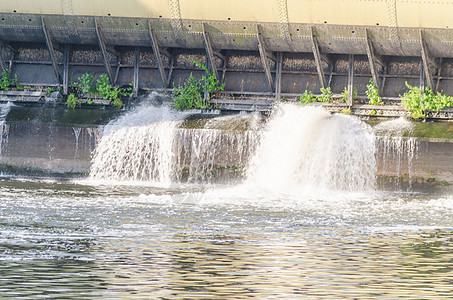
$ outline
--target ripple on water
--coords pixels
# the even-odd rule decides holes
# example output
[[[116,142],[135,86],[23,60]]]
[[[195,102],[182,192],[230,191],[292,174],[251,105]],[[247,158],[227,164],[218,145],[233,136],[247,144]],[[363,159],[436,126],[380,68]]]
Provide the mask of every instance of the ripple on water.
[[[338,299],[343,298],[449,298],[453,292],[452,252],[453,228],[452,197],[416,194],[376,193],[328,193],[301,191],[283,194],[254,190],[247,186],[231,188],[221,187],[188,191],[178,187],[160,188],[149,186],[95,186],[69,182],[11,182],[4,182],[0,194],[0,298],[70,298],[74,299],[109,298],[216,299],[267,298],[292,299],[301,297]]]

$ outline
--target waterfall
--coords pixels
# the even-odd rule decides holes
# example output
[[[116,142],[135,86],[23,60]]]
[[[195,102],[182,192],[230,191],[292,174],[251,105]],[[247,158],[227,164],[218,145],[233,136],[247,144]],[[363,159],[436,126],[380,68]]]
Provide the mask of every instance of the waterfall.
[[[75,137],[75,146],[74,159],[76,159],[78,158],[79,146],[79,139],[82,128],[76,127],[72,127]]]
[[[217,178],[225,179],[229,177],[240,178],[245,177],[246,182],[277,190],[298,187],[303,187],[355,191],[368,190],[374,187],[376,167],[374,141],[374,136],[369,126],[354,117],[342,115],[332,115],[322,109],[289,105],[280,105],[263,130],[261,118],[254,115],[225,116],[208,119],[185,120],[190,115],[178,112],[164,106],[143,105],[105,126],[103,135],[94,153],[90,174],[91,178],[126,181],[150,181],[165,184],[176,182],[203,183],[212,183]]]
[[[8,102],[4,104],[0,104],[0,158],[2,155],[2,150],[5,142],[5,144],[6,144],[8,140],[8,127],[6,123],[6,118],[11,109],[11,107],[14,105],[10,102]]]
[[[186,114],[176,112],[165,106],[156,107],[149,103],[144,104],[105,126],[102,138],[96,148],[93,158],[90,173],[90,177],[98,179],[141,181],[153,181],[169,185],[173,176],[173,163],[175,155],[173,144],[175,130],[178,124],[185,118]]]
[[[407,137],[413,130],[414,125],[409,121],[403,118],[383,122],[375,126],[374,130],[377,136],[376,139],[376,155],[382,163],[380,168],[383,174],[394,174],[401,175],[406,172],[408,176],[409,189],[411,187],[412,177],[412,168],[419,146],[419,142],[417,138],[413,137]],[[398,180],[396,189],[400,189],[400,180]]]
[[[150,181],[165,185],[175,182],[210,183],[217,178],[227,176],[236,177],[241,175],[242,167],[248,162],[248,154],[253,151],[255,133],[244,129],[244,119],[254,119],[248,116],[219,117],[214,119],[204,120],[203,124],[197,124],[197,128],[184,127],[184,121],[190,114],[175,111],[166,106],[158,107],[146,104],[141,106],[117,120],[106,125],[101,139],[94,153],[90,174],[91,178],[124,181]]]
[[[360,191],[373,189],[375,181],[375,173],[376,169],[374,136],[369,126],[354,117],[343,115],[332,115],[320,108],[289,105],[280,105],[269,122],[266,130],[262,132],[261,142],[250,164],[248,172],[248,181],[264,188],[274,190],[285,190],[303,187],[313,189]]]

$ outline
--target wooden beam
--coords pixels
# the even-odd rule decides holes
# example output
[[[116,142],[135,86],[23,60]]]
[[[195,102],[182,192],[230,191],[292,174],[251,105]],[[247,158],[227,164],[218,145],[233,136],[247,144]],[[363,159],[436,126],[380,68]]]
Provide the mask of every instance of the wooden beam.
[[[272,76],[267,59],[266,50],[262,36],[259,29],[259,27],[257,24],[257,32],[258,46],[262,63],[264,68],[269,87],[270,91],[273,92],[273,81]]]
[[[134,56],[134,68],[133,87],[133,93],[136,98],[138,96],[139,84],[139,74],[140,56],[140,49],[139,47],[135,47]]]
[[[423,67],[425,75],[425,77],[429,87],[433,92],[435,88],[433,78],[433,71],[436,67],[435,61],[431,56],[428,48],[424,38],[424,34],[423,30],[419,30],[420,36],[421,52]]]
[[[354,55],[349,55],[349,60],[348,79],[348,97],[347,101],[349,106],[352,106],[353,102],[354,86]]]
[[[149,34],[152,42],[152,44],[154,55],[156,59],[163,84],[164,87],[167,88],[169,84],[169,80],[167,80],[167,78],[163,64],[162,57],[161,57],[159,45],[156,37],[151,25],[150,21],[148,21]]]
[[[276,73],[275,87],[276,95],[276,101],[280,101],[281,97],[281,83],[282,71],[283,53],[281,52],[277,52]]]
[[[95,18],[95,22],[96,32],[98,40],[98,42],[104,61],[108,77],[109,77],[111,83],[113,84],[114,80],[113,74],[111,68],[108,55],[106,46],[101,27],[99,25],[97,18]]]
[[[206,29],[205,24],[204,22],[202,25],[204,41],[208,60],[212,71],[217,80],[219,79],[219,77],[216,64],[211,42],[210,36]]]
[[[59,71],[54,48],[53,44],[52,39],[46,25],[44,16],[41,16],[42,26],[46,41],[46,43],[49,53],[50,57],[57,79],[58,83],[61,83],[61,76]]]
[[[64,95],[68,95],[69,87],[69,63],[70,49],[68,44],[65,44],[64,47],[64,62],[63,81],[63,93]]]
[[[319,46],[317,39],[316,35],[315,37],[313,26],[310,27],[311,32],[311,36],[312,48],[318,73],[319,80],[322,88],[326,88],[326,82],[324,72],[322,66],[321,56]]]
[[[373,45],[371,38],[369,35],[368,29],[364,29],[366,30],[367,46],[367,54],[371,72],[372,78],[375,86],[378,90],[379,93],[381,93],[381,82],[378,74],[377,67],[377,59]]]

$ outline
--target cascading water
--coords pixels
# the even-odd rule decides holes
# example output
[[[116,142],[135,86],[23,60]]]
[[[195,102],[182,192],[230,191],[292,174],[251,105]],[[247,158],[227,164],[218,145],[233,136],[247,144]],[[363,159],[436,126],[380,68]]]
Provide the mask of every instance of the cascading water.
[[[132,180],[154,181],[166,184],[171,183],[172,175],[172,167],[174,158],[173,141],[176,127],[186,114],[178,113],[165,106],[159,107],[145,104],[105,126],[103,135],[95,151],[91,168],[90,176],[98,179],[121,180]]]
[[[251,161],[248,173],[248,181],[268,189],[285,191],[301,187],[315,189],[360,191],[373,189],[375,181],[376,162],[374,156],[375,150],[373,133],[367,125],[355,118],[343,115],[332,115],[320,108],[295,106],[291,105],[281,105],[273,117],[269,122],[267,128],[262,134],[261,143]]]
[[[280,106],[264,131],[260,127],[256,116],[235,116],[214,118],[192,128],[184,128],[183,120],[189,115],[174,111],[167,107],[155,107],[151,105],[144,105],[109,124],[105,127],[103,136],[95,152],[90,174],[92,178],[100,179],[137,181],[151,181],[166,184],[184,181],[192,183],[211,183],[214,177],[233,175],[238,177],[243,167],[247,167],[247,182],[276,190],[300,187],[355,191],[369,190],[374,187],[376,166],[374,155],[374,136],[369,127],[354,117],[339,115],[331,115],[322,109],[287,105]]]
[[[409,188],[411,187],[412,175],[412,166],[415,159],[419,144],[418,139],[414,137],[405,137],[404,135],[411,133],[414,127],[412,123],[403,118],[383,122],[375,126],[374,130],[376,134],[376,153],[380,161],[382,161],[381,172],[384,174],[395,174],[400,175],[407,172],[408,178]],[[397,180],[397,187],[399,190],[400,180]]]
[[[92,178],[125,181],[149,181],[167,185],[173,182],[210,183],[216,178],[239,173],[247,160],[251,145],[254,145],[254,133],[241,127],[242,119],[252,117],[221,117],[214,120],[206,120],[204,127],[190,128],[184,127],[184,121],[190,114],[175,111],[165,106],[160,107],[144,104],[121,118],[107,125],[104,129],[104,134],[95,152],[90,174]]]
[[[2,150],[4,142],[4,138],[7,143],[8,133],[8,128],[5,122],[7,116],[10,111],[13,104],[10,102],[8,102],[4,104],[0,104],[0,158],[2,155]]]

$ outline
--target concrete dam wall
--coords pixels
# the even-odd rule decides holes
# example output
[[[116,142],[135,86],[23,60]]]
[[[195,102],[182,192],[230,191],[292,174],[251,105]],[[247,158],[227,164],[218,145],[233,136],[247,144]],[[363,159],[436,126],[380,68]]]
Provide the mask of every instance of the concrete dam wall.
[[[222,97],[226,102],[243,97],[274,99],[297,97],[307,89],[317,93],[320,88],[330,86],[334,93],[341,93],[345,87],[357,87],[359,97],[365,95],[366,85],[372,77],[382,96],[392,98],[405,92],[405,84],[428,86],[433,90],[453,95],[453,85],[449,84],[453,77],[453,22],[449,16],[453,11],[453,1],[333,1],[285,0],[247,1],[167,0],[147,1],[143,0],[123,1],[5,1],[0,4],[0,62],[2,68],[8,68],[19,77],[21,84],[33,86],[60,86],[67,95],[69,84],[85,72],[96,74],[106,73],[115,85],[133,85],[135,94],[142,90],[166,90],[180,83],[192,73],[199,77],[204,72],[194,66],[193,61],[205,63],[226,86]]]

